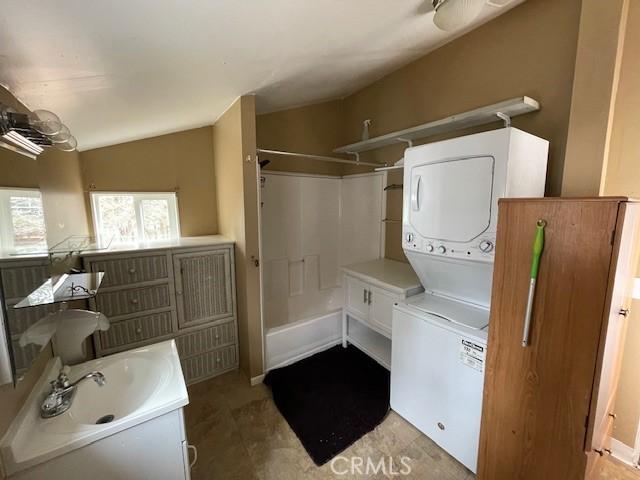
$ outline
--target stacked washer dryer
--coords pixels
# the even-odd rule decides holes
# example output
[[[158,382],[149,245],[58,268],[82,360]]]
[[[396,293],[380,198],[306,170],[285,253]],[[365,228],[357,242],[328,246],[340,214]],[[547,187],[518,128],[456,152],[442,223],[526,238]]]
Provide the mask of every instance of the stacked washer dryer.
[[[403,217],[403,249],[426,291],[394,306],[391,378],[391,407],[475,473],[477,462],[490,299],[497,223],[498,199],[502,197],[544,197],[548,149],[548,141],[510,127],[407,149],[405,153]]]

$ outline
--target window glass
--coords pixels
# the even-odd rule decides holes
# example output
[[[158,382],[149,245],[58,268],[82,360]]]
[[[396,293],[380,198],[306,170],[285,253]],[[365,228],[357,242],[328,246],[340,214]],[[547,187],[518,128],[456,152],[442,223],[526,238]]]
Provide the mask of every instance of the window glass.
[[[136,219],[133,196],[127,195],[98,196],[99,230],[99,235],[112,238],[115,243],[126,243],[135,241],[137,236],[137,230]]]
[[[2,189],[0,191],[0,246],[4,249],[18,253],[41,252],[46,251],[47,246],[46,239],[46,229],[41,195],[37,189]]]
[[[91,194],[91,198],[95,229],[100,241],[107,243],[132,243],[140,241],[151,241],[165,240],[179,237],[179,228],[177,212],[177,201],[175,193],[109,193],[95,192]]]
[[[170,217],[168,201],[164,199],[156,200],[142,200],[141,204],[142,206],[143,230],[145,240],[156,240],[169,239],[171,235]]]

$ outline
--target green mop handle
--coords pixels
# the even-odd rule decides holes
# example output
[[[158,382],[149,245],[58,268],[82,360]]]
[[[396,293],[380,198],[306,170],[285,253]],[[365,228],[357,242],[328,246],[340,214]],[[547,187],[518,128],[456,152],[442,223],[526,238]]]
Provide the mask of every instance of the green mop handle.
[[[529,345],[530,328],[535,291],[541,256],[544,248],[544,240],[545,242],[544,230],[546,226],[546,221],[541,219],[536,222],[536,231],[533,246],[533,252],[530,276],[530,283],[525,318],[522,342],[522,346],[525,347]]]

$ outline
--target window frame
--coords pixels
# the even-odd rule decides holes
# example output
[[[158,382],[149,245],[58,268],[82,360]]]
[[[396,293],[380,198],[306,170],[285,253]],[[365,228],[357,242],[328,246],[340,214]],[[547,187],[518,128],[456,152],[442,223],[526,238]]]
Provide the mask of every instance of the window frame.
[[[44,204],[41,190],[39,188],[27,187],[0,187],[0,250],[11,251],[16,251],[15,238],[15,234],[13,225],[12,214],[9,199],[13,194],[19,194],[22,196],[39,198],[42,206],[43,213],[42,218],[44,226],[44,243],[43,248],[46,252],[47,246],[47,231],[46,218],[44,212]]]
[[[99,223],[98,198],[112,196],[132,196],[134,201],[134,208],[136,224],[136,239],[133,243],[153,243],[174,240],[181,237],[178,197],[177,192],[143,192],[121,191],[90,191],[90,198],[91,210],[94,233],[98,241],[102,241],[102,234]],[[169,200],[169,217],[170,227],[175,221],[175,232],[176,236],[171,236],[167,239],[153,240],[146,240],[144,234],[144,226],[142,208],[142,202],[145,200]],[[120,242],[114,238],[111,244],[126,244],[132,242]]]

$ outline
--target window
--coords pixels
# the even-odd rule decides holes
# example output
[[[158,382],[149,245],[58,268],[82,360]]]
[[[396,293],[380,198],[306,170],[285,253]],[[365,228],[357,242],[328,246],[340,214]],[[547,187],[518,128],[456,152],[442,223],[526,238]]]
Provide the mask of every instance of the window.
[[[5,250],[14,251],[18,253],[41,252],[47,250],[45,221],[40,191],[36,189],[12,189],[0,188],[0,247]]]
[[[140,241],[147,242],[170,239],[179,237],[179,225],[177,209],[177,198],[175,193],[139,193],[91,192],[91,201],[95,231],[100,242],[125,243],[132,243]]]

